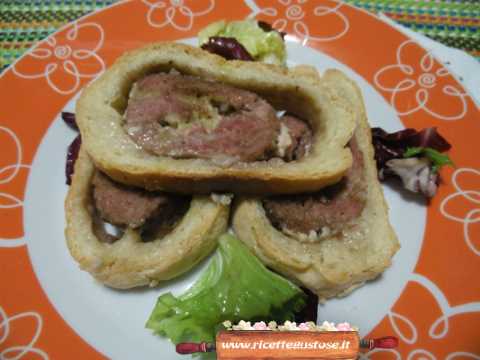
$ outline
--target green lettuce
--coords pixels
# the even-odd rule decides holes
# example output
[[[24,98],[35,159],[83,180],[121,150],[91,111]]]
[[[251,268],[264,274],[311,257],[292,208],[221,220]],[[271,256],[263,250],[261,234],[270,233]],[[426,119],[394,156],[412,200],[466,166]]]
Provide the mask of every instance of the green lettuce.
[[[406,158],[417,156],[418,157],[422,155],[429,159],[432,163],[432,170],[435,174],[441,168],[446,165],[455,166],[455,165],[448,155],[440,153],[440,152],[432,148],[426,147],[408,147],[403,156]]]
[[[286,55],[286,51],[284,42],[280,34],[276,31],[271,31],[267,32],[258,26],[258,22],[255,20],[233,21],[228,23],[222,20],[211,24],[199,32],[198,37],[200,45],[206,43],[210,37],[217,36],[228,37],[232,37],[241,43],[255,60],[282,65],[285,65]]]
[[[300,288],[289,281],[270,271],[237,239],[233,235],[226,234],[219,238],[219,247],[210,264],[197,281],[187,292],[177,298],[169,292],[160,296],[147,322],[146,327],[153,330],[156,334],[167,337],[174,343],[190,341],[196,342],[207,341],[214,341],[216,333],[223,321],[229,320],[236,324],[239,320],[266,321],[274,320],[279,321],[292,320],[295,312],[300,311],[305,305],[305,295]]]

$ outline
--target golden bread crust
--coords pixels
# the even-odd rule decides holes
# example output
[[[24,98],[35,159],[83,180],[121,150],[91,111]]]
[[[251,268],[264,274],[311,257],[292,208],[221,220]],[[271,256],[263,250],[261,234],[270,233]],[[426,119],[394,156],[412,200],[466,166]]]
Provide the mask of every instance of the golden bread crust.
[[[358,114],[358,126],[355,132],[356,141],[364,159],[364,173],[367,184],[366,205],[361,215],[355,222],[355,226],[344,230],[342,238],[326,237],[317,242],[308,243],[302,242],[276,229],[270,222],[259,198],[243,198],[236,205],[233,216],[233,226],[236,234],[266,265],[315,292],[322,299],[337,296],[344,296],[367,281],[378,276],[391,264],[391,260],[400,245],[388,218],[388,209],[381,186],[378,180],[370,129],[367,119],[360,90],[351,81],[348,95]]]
[[[143,242],[138,231],[131,229],[127,229],[122,237],[113,243],[100,242],[93,232],[93,225],[91,191],[91,180],[96,168],[82,148],[75,165],[75,171],[65,204],[67,226],[65,231],[67,244],[72,257],[77,261],[82,269],[88,271],[97,279],[106,285],[116,288],[123,289],[146,285],[154,286],[161,281],[172,279],[189,270],[212,251],[216,246],[218,237],[226,231],[228,223],[229,207],[214,202],[209,196],[197,196],[193,197],[188,211],[183,217],[167,235],[149,242]]]
[[[81,131],[84,147],[99,168],[117,181],[149,189],[186,193],[232,192],[257,194],[292,193],[314,191],[338,181],[352,164],[351,151],[345,147],[354,132],[356,115],[343,87],[349,82],[345,75],[336,70],[329,70],[320,78],[315,69],[303,67],[289,69],[257,62],[229,61],[192,46],[169,42],[153,44],[125,54],[97,80],[86,89],[79,100],[76,109],[77,121]],[[235,164],[229,167],[221,167],[206,159],[178,159],[150,154],[138,147],[123,129],[123,116],[132,84],[146,74],[154,72],[168,71],[173,68],[183,73],[203,77],[255,92],[278,108],[289,110],[308,121],[314,132],[313,141],[310,153],[298,161],[288,162],[278,159]]]

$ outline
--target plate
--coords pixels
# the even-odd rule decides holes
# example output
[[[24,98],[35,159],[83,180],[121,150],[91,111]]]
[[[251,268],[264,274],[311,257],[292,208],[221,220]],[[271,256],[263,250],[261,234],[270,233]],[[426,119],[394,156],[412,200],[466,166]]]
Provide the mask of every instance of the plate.
[[[428,204],[387,185],[384,189],[391,210],[390,217],[402,246],[391,267],[382,276],[343,299],[332,300],[319,307],[319,320],[348,321],[360,327],[362,336],[377,337],[396,334],[402,344],[395,350],[374,350],[361,356],[366,359],[479,359],[480,283],[477,279],[480,251],[480,160],[477,155],[480,111],[458,81],[428,51],[369,13],[334,0],[251,0],[230,2],[217,0],[124,1],[76,21],[40,43],[1,75],[0,156],[0,359],[57,359],[81,357],[91,359],[159,359],[181,358],[168,341],[152,335],[144,324],[159,294],[168,290],[178,295],[191,285],[208,260],[188,274],[157,288],[118,292],[104,287],[80,270],[69,254],[65,244],[63,202],[68,188],[64,183],[65,149],[75,136],[60,120],[61,111],[73,111],[80,90],[98,76],[123,52],[150,42],[165,40],[196,44],[195,36],[201,28],[216,20],[255,17],[271,23],[278,29],[287,32],[288,65],[312,64],[322,71],[331,67],[340,69],[356,80],[362,90],[371,124],[392,131],[407,127],[421,128],[435,126],[454,145],[450,153],[457,167],[442,170],[443,183],[434,199]]]

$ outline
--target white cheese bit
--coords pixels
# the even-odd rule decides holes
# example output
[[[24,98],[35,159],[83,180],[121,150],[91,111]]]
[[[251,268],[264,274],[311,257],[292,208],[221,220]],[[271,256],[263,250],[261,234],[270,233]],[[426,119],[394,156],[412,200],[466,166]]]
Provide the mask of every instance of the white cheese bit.
[[[230,156],[222,154],[218,154],[211,159],[211,162],[220,167],[225,168],[229,167],[236,163],[240,160],[238,156]]]
[[[233,194],[220,194],[212,193],[211,196],[211,198],[215,203],[227,206],[231,204],[233,198]]]
[[[156,287],[159,283],[159,281],[157,280],[151,280],[149,284],[149,287]]]
[[[318,233],[316,231],[312,230],[311,230],[308,235],[308,240],[312,242],[316,241],[317,239],[318,241]]]
[[[140,126],[131,126],[127,128],[127,133],[131,136],[135,136],[136,134],[137,133],[142,130],[142,127]]]
[[[320,232],[318,232],[314,230],[309,230],[311,231],[307,234],[290,230],[286,227],[283,227],[282,230],[285,234],[298,240],[301,242],[308,243],[312,243],[317,242],[329,236],[333,233],[331,229],[327,226],[323,226]]]
[[[280,132],[277,141],[277,152],[278,154],[282,159],[285,155],[286,149],[290,146],[292,145],[292,141],[291,136],[290,136],[288,127],[285,124],[281,123],[280,128]]]
[[[321,232],[320,237],[323,238],[321,237],[326,237],[332,234],[332,230],[328,226],[324,226],[321,228]]]
[[[107,234],[118,238],[122,236],[123,235],[123,231],[118,227],[106,222],[103,222],[103,229]]]

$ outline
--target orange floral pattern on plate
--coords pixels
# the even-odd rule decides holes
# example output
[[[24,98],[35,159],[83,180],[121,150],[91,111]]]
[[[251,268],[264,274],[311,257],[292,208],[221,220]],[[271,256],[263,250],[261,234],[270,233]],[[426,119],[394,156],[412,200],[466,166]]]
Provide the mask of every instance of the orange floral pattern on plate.
[[[46,359],[69,358],[81,352],[82,357],[92,359],[105,357],[80,338],[52,307],[34,274],[23,238],[22,206],[29,166],[41,140],[52,121],[70,98],[125,51],[153,41],[174,40],[193,36],[208,23],[222,19],[241,19],[251,15],[269,22],[292,37],[335,58],[353,69],[374,85],[398,113],[405,125],[420,128],[437,125],[454,145],[451,154],[459,167],[442,172],[445,183],[429,206],[424,240],[419,260],[402,295],[369,336],[398,335],[403,342],[396,351],[374,351],[361,355],[366,359],[479,359],[480,288],[476,279],[480,250],[480,161],[472,148],[480,131],[479,110],[455,79],[427,51],[370,14],[334,0],[258,0],[254,1],[188,0],[140,0],[120,3],[74,23],[41,43],[0,77],[3,104],[0,119],[0,248],[0,358]],[[23,96],[30,90],[43,96]],[[125,22],[129,26],[117,26]]]

